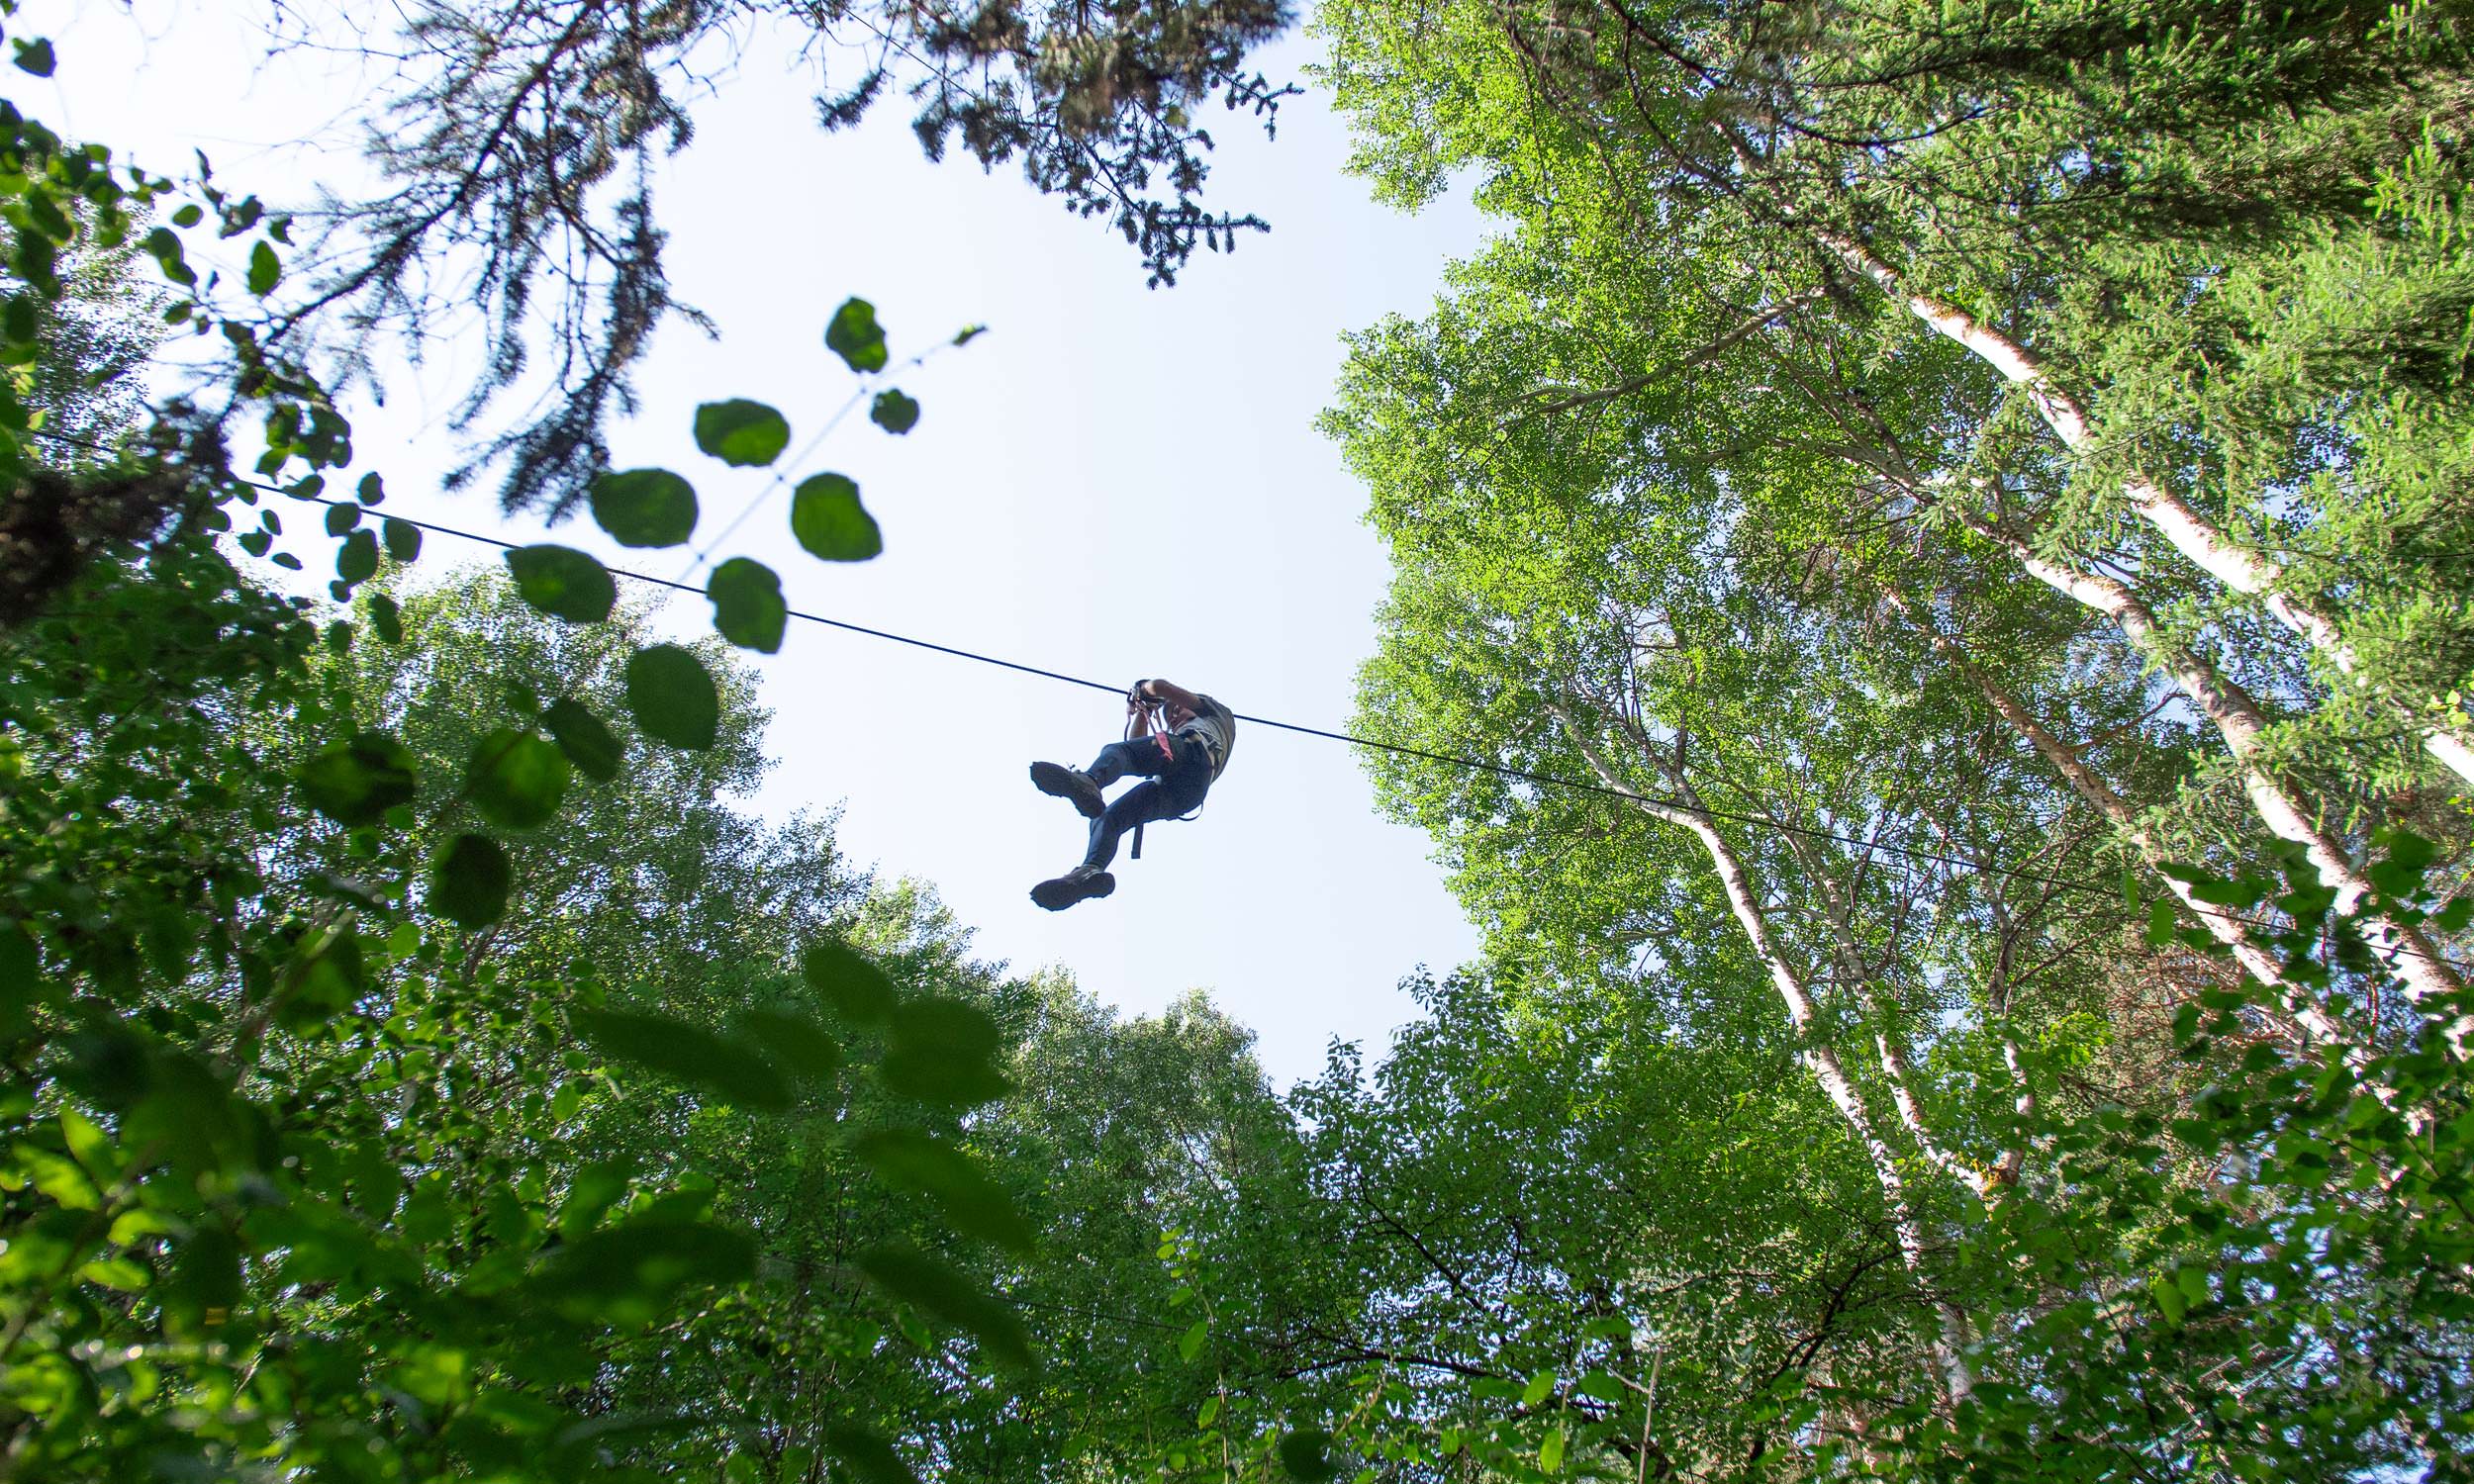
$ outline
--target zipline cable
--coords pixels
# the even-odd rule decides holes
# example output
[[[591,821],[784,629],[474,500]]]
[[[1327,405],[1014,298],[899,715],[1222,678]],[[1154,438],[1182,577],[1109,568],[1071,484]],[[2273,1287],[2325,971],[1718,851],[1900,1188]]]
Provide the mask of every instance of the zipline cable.
[[[1749,825],[1777,829],[1869,851],[2016,879],[2066,889],[2116,895],[2115,886],[1910,848],[1657,796],[1558,775],[1550,775],[1246,713],[1231,713],[1239,721],[1283,731],[1396,754],[1538,785],[1664,807]],[[789,607],[787,617],[1120,696],[1121,687]],[[519,543],[415,517],[372,511],[384,519],[396,519],[428,531],[511,551],[519,549]],[[682,582],[609,566],[612,576],[702,597],[702,590]],[[323,506],[364,509],[354,502],[309,496],[248,480],[254,487]],[[2275,925],[2242,918],[2261,928]]]

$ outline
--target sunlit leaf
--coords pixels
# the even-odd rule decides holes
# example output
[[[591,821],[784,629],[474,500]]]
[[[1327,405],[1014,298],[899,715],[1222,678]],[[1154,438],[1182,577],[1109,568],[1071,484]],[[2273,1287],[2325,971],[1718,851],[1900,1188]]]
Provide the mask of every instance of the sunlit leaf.
[[[827,1080],[837,1072],[841,1059],[841,1047],[822,1027],[802,1016],[779,1010],[758,1009],[747,1012],[741,1019],[741,1026],[748,1038],[761,1045],[772,1059],[803,1076]]]
[[[699,497],[686,479],[665,469],[650,468],[602,474],[593,481],[589,501],[595,520],[619,544],[633,548],[669,547],[686,541],[699,519]]]
[[[364,582],[375,575],[379,564],[379,549],[375,534],[366,527],[350,531],[338,550],[335,563],[338,580],[348,585]]]
[[[951,997],[919,997],[899,1004],[893,1009],[889,1049],[879,1065],[879,1074],[889,1088],[906,1097],[951,1106],[970,1106],[1002,1096],[1012,1085],[994,1065],[1002,1041],[995,1022],[980,1007]]]
[[[617,778],[624,757],[624,745],[620,738],[580,701],[572,697],[561,697],[541,712],[541,719],[560,749],[581,773],[599,782],[609,782]]]
[[[875,397],[871,408],[870,418],[893,434],[906,434],[917,423],[920,414],[920,404],[898,389],[891,389]]]
[[[771,406],[749,400],[736,399],[701,405],[695,413],[694,437],[700,450],[736,467],[758,467],[771,464],[786,447],[791,432],[785,417]]]
[[[578,1009],[570,1013],[581,1034],[608,1055],[715,1093],[737,1106],[766,1111],[787,1108],[793,1100],[793,1089],[784,1074],[753,1047],[724,1038],[692,1023],[667,1016],[629,1011]]]
[[[626,704],[637,725],[652,737],[683,749],[700,750],[713,746],[717,736],[719,697],[715,684],[700,660],[684,648],[668,643],[637,650],[626,663],[623,680]]]
[[[708,581],[708,595],[714,604],[715,628],[732,644],[766,653],[778,652],[784,636],[788,612],[778,576],[767,566],[746,558],[731,558],[715,567]]]
[[[469,796],[484,816],[508,829],[531,829],[555,815],[568,784],[572,764],[557,746],[533,734],[502,727],[487,734],[475,747],[466,768],[465,785]]]
[[[857,1267],[890,1295],[941,1323],[969,1334],[996,1364],[1018,1372],[1036,1367],[1028,1331],[1014,1311],[976,1280],[926,1254],[908,1247],[888,1245],[865,1250],[857,1258]]]
[[[804,979],[847,1019],[863,1023],[881,1022],[891,1016],[900,995],[892,981],[872,960],[835,939],[817,939],[802,953],[802,968]]]
[[[896,1186],[932,1196],[956,1230],[994,1242],[1011,1251],[1027,1253],[1034,1246],[1033,1232],[1014,1207],[1010,1194],[962,1151],[916,1129],[881,1129],[854,1140],[853,1151],[879,1177]]]
[[[430,910],[470,930],[486,927],[504,918],[513,882],[512,867],[502,846],[487,836],[469,832],[456,835],[436,857],[430,869],[427,903]]]
[[[873,372],[883,370],[889,360],[885,332],[876,320],[873,306],[867,301],[854,297],[847,300],[837,309],[826,328],[825,344],[855,372]]]
[[[1322,1484],[1336,1476],[1340,1469],[1330,1456],[1331,1437],[1326,1431],[1315,1428],[1293,1430],[1280,1439],[1277,1450],[1283,1466],[1289,1476],[1306,1484]]]
[[[823,1435],[824,1445],[851,1473],[861,1484],[918,1484],[916,1476],[890,1442],[877,1433],[857,1426],[836,1425],[825,1428]]]
[[[640,1328],[662,1318],[683,1293],[692,1288],[728,1285],[744,1281],[755,1273],[756,1245],[746,1234],[711,1224],[637,1220],[593,1232],[546,1252],[535,1269],[530,1286],[534,1295],[573,1321],[627,1329]]]
[[[331,743],[314,753],[299,775],[303,792],[313,808],[349,827],[374,824],[394,805],[411,802],[417,789],[417,761],[410,751],[388,733],[373,730],[361,733],[349,741]]]
[[[861,503],[857,484],[840,474],[825,473],[805,480],[795,489],[791,521],[794,534],[804,548],[819,558],[832,561],[863,561],[881,554],[884,544],[879,526]]]
[[[252,296],[263,297],[276,286],[282,275],[282,263],[268,242],[261,240],[253,244],[246,275],[246,285]]]
[[[589,554],[564,546],[544,543],[525,546],[506,553],[506,561],[522,597],[531,605],[554,616],[574,622],[595,622],[607,619],[616,602],[616,583],[604,566]]]

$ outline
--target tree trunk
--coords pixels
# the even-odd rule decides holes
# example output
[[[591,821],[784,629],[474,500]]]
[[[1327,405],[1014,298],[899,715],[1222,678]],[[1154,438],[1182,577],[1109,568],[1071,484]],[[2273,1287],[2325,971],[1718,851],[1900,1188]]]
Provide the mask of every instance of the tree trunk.
[[[1690,831],[1703,846],[1733,912],[1781,998],[1802,1045],[1801,1058],[1864,1148],[1891,1216],[1904,1265],[1921,1280],[1925,1251],[1923,1228],[1913,1209],[1895,1155],[1882,1139],[1859,1090],[1832,1044],[1822,1038],[1819,1014],[1804,979],[1773,937],[1741,859],[1705,813],[1646,797],[1625,786],[1595,745],[1562,707],[1551,709],[1606,787],[1648,815]],[[1963,1316],[1947,1299],[1933,1299],[1941,1334],[1931,1347],[1951,1404],[1972,1396],[1973,1376],[1963,1353],[1966,1330]]]
[[[2236,542],[2195,507],[2140,472],[2125,474],[2121,490],[2131,506],[2188,559],[2229,588],[2261,601],[2270,612],[2356,686],[2368,685],[2357,658],[2331,616],[2309,598],[2280,590],[2284,570],[2271,556]],[[1935,330],[1970,351],[2027,393],[2045,422],[2070,451],[2083,452],[2094,439],[2086,410],[2075,397],[2055,384],[2035,352],[1956,307],[1912,290],[1886,261],[1853,238],[1821,231],[1822,244]],[[2420,735],[2426,751],[2468,783],[2474,783],[2474,743],[2453,728],[2426,725]]]
[[[2336,894],[2335,909],[2341,915],[2374,894],[2372,884],[2285,788],[2265,772],[2256,758],[2268,721],[2249,695],[2203,658],[2167,636],[2144,603],[2118,580],[2061,566],[2038,555],[2023,537],[1980,514],[1952,505],[1964,525],[2009,550],[2037,579],[2112,619],[2141,654],[2167,673],[2217,728],[2240,769],[2244,789],[2272,833],[2303,847],[2322,883]],[[2414,998],[2421,1002],[2456,991],[2458,981],[2418,929],[2374,907],[2359,919],[2364,937],[2387,962]],[[2460,1017],[2445,1032],[2452,1046],[2460,1046],[2474,1030],[2474,1023]]]
[[[1924,633],[1932,647],[1981,693],[1996,713],[2036,749],[2118,833],[2175,897],[2256,981],[2276,993],[2300,1028],[2329,1045],[2343,1048],[2354,1039],[2309,995],[2286,979],[2280,962],[2252,938],[2245,925],[2225,907],[2196,898],[2188,883],[2161,870],[2169,855],[2140,822],[2135,808],[2084,761],[2078,750],[2042,725],[2013,695],[1970,659],[1962,647],[1915,609],[1897,587],[1883,582],[1884,599]]]

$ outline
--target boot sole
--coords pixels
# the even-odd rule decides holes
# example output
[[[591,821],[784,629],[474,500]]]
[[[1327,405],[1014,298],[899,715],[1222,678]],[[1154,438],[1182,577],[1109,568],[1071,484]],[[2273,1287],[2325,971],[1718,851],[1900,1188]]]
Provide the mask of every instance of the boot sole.
[[[1112,875],[1102,873],[1079,882],[1062,878],[1042,881],[1032,888],[1030,894],[1034,903],[1050,911],[1064,910],[1084,899],[1105,897],[1113,892],[1115,882]]]
[[[1029,776],[1035,787],[1046,794],[1067,798],[1085,818],[1099,818],[1105,811],[1104,797],[1096,788],[1078,783],[1073,771],[1055,763],[1038,762],[1030,765]]]

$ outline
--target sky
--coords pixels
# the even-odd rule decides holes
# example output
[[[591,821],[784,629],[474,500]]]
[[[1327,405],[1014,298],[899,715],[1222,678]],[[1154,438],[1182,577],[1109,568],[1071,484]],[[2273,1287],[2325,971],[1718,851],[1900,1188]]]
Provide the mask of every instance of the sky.
[[[764,502],[718,552],[767,562],[793,607],[1117,686],[1158,675],[1253,715],[1345,731],[1388,568],[1359,488],[1312,424],[1343,362],[1343,332],[1430,305],[1448,261],[1474,252],[1485,229],[1464,199],[1402,216],[1344,173],[1348,131],[1302,71],[1315,47],[1294,35],[1258,58],[1265,72],[1308,87],[1280,107],[1277,140],[1212,104],[1213,169],[1205,202],[1273,223],[1153,291],[1132,248],[1001,168],[923,161],[898,97],[857,130],[826,137],[812,123],[817,63],[761,31],[708,61],[714,86],[692,105],[697,138],[654,184],[674,293],[713,317],[717,340],[674,324],[635,378],[643,411],[614,432],[618,467],[666,466],[695,482],[705,507],[698,546],[755,499]],[[1197,986],[1259,1035],[1258,1054],[1279,1086],[1318,1071],[1334,1039],[1378,1049],[1418,1010],[1398,981],[1469,960],[1477,942],[1417,830],[1383,821],[1353,749],[1241,723],[1231,763],[1198,820],[1152,826],[1141,862],[1118,858],[1116,895],[1051,915],[1028,902],[1028,886],[1080,860],[1085,822],[1026,782],[1033,759],[1084,764],[1124,722],[1111,696],[795,622],[779,655],[754,657],[775,769],[748,805],[770,817],[840,807],[839,842],[854,863],[934,885],[984,957],[1023,973],[1059,965],[1103,1003],[1149,1013]],[[56,127],[177,175],[204,149],[222,186],[281,203],[367,179],[352,124],[380,77],[345,49],[267,55],[262,7],[198,0],[27,0],[11,34],[53,38],[60,65],[48,84],[13,72],[12,97]],[[978,323],[990,332],[898,378],[924,413],[906,438],[848,416],[789,481],[831,469],[854,478],[885,532],[886,554],[863,566],[817,563],[791,540],[785,488],[702,456],[689,433],[698,403],[747,396],[784,411],[798,451],[847,400],[855,379],[821,344],[831,311],[852,294],[872,301],[899,359]],[[440,491],[459,446],[447,421],[479,359],[463,332],[383,370],[384,400],[348,398],[360,467],[385,474],[389,510],[522,541],[544,539],[538,516],[500,517],[490,490]],[[622,552],[583,518],[548,536],[665,578],[687,576],[681,552]],[[683,594],[656,620],[679,635],[710,631],[708,603]],[[488,550],[432,535],[419,566],[496,559]],[[314,540],[297,545],[315,573],[332,560]]]

